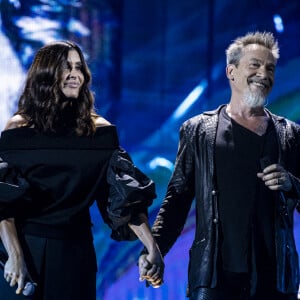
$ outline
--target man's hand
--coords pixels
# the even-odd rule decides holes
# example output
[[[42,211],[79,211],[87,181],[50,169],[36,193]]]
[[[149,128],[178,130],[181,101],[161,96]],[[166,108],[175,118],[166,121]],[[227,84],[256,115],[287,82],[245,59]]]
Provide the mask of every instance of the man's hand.
[[[157,288],[161,286],[163,282],[164,266],[163,260],[159,252],[159,256],[155,255],[155,256],[147,254],[142,254],[139,259],[139,267],[140,281],[142,281],[147,280],[147,281],[152,287]]]
[[[262,173],[258,173],[257,176],[263,180],[265,184],[269,189],[274,190],[290,191],[292,188],[292,183],[290,177],[288,173],[281,165],[277,164],[272,164],[264,168],[264,169]]]

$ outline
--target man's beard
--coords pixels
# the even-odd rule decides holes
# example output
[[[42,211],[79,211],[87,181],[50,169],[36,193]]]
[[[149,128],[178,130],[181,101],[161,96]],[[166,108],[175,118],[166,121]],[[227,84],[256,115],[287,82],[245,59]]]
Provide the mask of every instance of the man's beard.
[[[244,101],[247,106],[251,108],[264,107],[267,101],[267,100],[266,96],[259,92],[254,93],[250,92],[246,92],[244,95]]]

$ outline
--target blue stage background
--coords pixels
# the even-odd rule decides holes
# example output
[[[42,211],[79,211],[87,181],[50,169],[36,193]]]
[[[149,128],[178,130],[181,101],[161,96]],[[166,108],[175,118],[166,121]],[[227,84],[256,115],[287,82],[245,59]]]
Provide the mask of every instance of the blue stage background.
[[[125,1],[117,0],[0,0],[0,45],[0,131],[15,108],[26,71],[37,48],[52,40],[68,39],[77,42],[84,51],[93,74],[93,87],[96,97],[96,106],[99,113],[117,125],[121,143],[131,154],[135,164],[156,182],[158,196],[149,210],[151,224],[160,206],[172,170],[177,148],[179,126],[184,120],[207,109],[211,109],[229,100],[230,94],[225,73],[225,49],[234,38],[249,31],[264,30],[273,32],[279,41],[281,55],[277,68],[274,88],[268,102],[268,109],[300,123],[300,80],[299,76],[300,64],[300,0],[247,0],[243,1],[225,0],[191,0],[187,1],[169,0],[154,0],[150,1],[132,0]],[[140,242],[116,242],[110,239],[110,231],[103,222],[96,208],[91,208],[94,225],[95,243],[98,259],[97,300],[178,300],[185,299],[187,275],[188,252],[194,235],[194,212],[192,208],[181,236],[166,257],[165,283],[160,289],[146,288],[144,283],[138,283],[138,270],[136,264],[141,247]],[[295,214],[295,232],[297,245],[300,250],[300,216]]]

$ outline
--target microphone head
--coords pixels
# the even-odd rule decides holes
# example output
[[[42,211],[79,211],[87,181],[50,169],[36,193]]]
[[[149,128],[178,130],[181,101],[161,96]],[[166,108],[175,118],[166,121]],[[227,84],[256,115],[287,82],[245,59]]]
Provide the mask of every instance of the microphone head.
[[[25,285],[25,286],[22,293],[25,296],[30,296],[34,294],[35,290],[35,284],[31,282],[27,282]]]

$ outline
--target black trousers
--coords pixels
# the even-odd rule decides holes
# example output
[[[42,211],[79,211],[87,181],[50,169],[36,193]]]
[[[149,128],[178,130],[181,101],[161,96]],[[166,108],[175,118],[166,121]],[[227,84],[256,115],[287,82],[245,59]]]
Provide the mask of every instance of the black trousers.
[[[96,258],[93,243],[90,239],[85,240],[63,239],[55,239],[43,238],[35,236],[27,235],[23,243],[23,248],[25,256],[25,260],[30,273],[37,285],[36,291],[34,295],[29,297],[15,294],[16,286],[12,288],[5,280],[3,276],[3,270],[0,274],[0,300],[92,300],[96,300]]]
[[[235,300],[248,300],[246,299],[255,300],[297,300],[297,295],[295,294],[287,294],[289,295],[279,293],[277,292],[272,292],[261,294],[255,294],[257,295],[251,297],[247,295],[242,296],[242,294],[232,293],[230,296],[230,293],[225,294],[225,293],[218,289],[204,288],[199,288],[192,292],[192,293],[190,297],[190,300],[230,300],[228,299]]]
[[[218,288],[210,288],[200,287],[193,291],[190,295],[190,300],[297,300],[297,294],[283,294],[276,291],[275,284],[270,280],[264,276],[265,281],[259,282],[255,295],[250,296],[250,282],[248,276],[245,274],[237,274],[235,273],[223,272],[220,278]],[[270,276],[269,278],[274,277]]]

